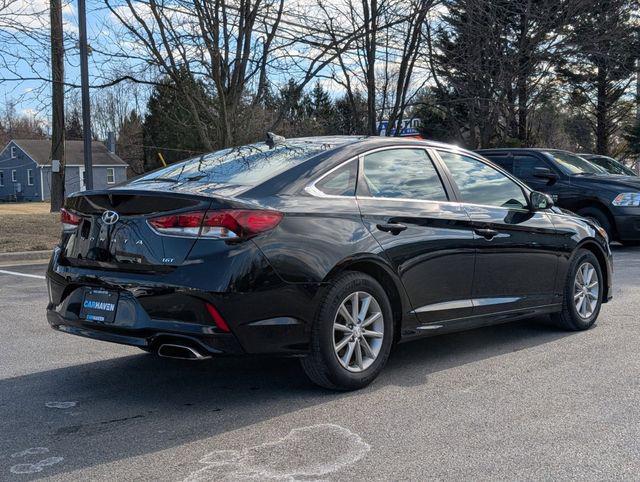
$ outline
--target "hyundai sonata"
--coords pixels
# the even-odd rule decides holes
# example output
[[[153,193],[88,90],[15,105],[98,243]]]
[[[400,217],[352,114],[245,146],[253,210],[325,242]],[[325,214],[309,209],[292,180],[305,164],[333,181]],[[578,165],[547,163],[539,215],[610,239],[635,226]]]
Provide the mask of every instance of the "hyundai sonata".
[[[602,304],[611,298],[611,253],[602,227],[554,207],[549,196],[536,192],[479,155],[453,146],[414,139],[324,137],[287,140],[271,135],[266,142],[216,152],[177,163],[108,189],[75,193],[68,198],[61,214],[63,233],[47,273],[50,300],[47,311],[50,326],[65,333],[134,346],[166,357],[199,359],[231,354],[272,354],[298,356],[309,378],[324,387],[347,390],[366,386],[381,372],[395,343],[548,313],[566,330],[584,330],[594,325]]]

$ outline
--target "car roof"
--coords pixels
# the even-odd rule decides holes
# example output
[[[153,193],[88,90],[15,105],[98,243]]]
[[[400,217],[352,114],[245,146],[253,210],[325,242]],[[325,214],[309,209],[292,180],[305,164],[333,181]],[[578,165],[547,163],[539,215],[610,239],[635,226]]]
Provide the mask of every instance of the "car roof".
[[[502,152],[506,153],[511,152],[563,152],[571,153],[573,152],[561,149],[539,148],[487,148],[483,149],[479,149],[474,151],[478,153],[497,152]]]
[[[281,140],[278,144],[291,145],[307,144],[320,145],[326,148],[348,147],[353,149],[365,151],[372,148],[383,147],[388,147],[406,145],[430,147],[446,149],[458,151],[463,151],[469,154],[473,154],[473,151],[466,149],[455,144],[451,144],[414,137],[397,137],[375,136],[317,136],[313,137],[298,137]]]

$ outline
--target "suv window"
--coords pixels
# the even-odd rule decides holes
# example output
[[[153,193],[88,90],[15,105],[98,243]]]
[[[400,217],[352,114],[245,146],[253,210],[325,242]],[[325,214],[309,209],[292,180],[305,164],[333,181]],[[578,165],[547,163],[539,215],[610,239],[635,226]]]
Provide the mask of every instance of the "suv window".
[[[517,177],[523,180],[528,181],[536,179],[534,175],[535,169],[539,167],[550,169],[549,165],[541,159],[534,156],[520,154],[514,156],[514,167],[512,173]]]
[[[422,149],[399,148],[380,151],[365,155],[364,160],[364,179],[370,195],[374,197],[399,198],[444,201],[448,199],[441,180],[433,164],[426,151]]]
[[[355,194],[357,171],[357,160],[354,159],[327,175],[315,184],[316,189],[328,195],[349,196],[354,196]]]
[[[491,156],[483,155],[495,164],[501,167],[507,171],[513,173],[513,158],[508,155],[489,155]]]
[[[528,204],[522,189],[519,185],[492,167],[474,158],[454,153],[439,150],[440,155],[450,172],[459,189],[463,202],[484,205],[521,209],[526,208]]]

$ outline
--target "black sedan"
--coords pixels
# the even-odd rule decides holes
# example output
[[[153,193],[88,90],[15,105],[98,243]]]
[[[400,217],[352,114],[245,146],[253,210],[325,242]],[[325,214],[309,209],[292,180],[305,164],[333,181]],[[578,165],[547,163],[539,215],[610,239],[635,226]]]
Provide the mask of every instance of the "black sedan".
[[[605,232],[598,225],[555,208],[549,196],[535,192],[481,156],[453,146],[426,141],[383,138],[316,138],[285,140],[271,135],[268,142],[219,151],[166,167],[105,191],[78,192],[67,199],[62,215],[63,233],[60,245],[55,249],[47,274],[50,300],[46,314],[52,327],[63,332],[133,346],[168,357],[198,359],[227,354],[271,354],[300,356],[305,371],[314,382],[333,389],[357,389],[369,383],[382,371],[394,343],[548,313],[566,330],[585,330],[595,323],[602,304],[611,298],[611,256]]]

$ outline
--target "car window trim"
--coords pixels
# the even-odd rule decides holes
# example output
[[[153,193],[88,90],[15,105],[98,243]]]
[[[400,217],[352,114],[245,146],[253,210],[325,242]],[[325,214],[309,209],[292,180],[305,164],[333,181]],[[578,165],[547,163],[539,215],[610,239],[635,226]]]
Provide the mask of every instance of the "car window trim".
[[[359,155],[357,155],[339,163],[328,171],[317,178],[316,178],[306,185],[304,189],[307,193],[315,197],[339,199],[355,199],[356,195],[349,196],[330,194],[324,192],[315,185],[334,172],[344,166],[352,162],[357,162],[356,169],[356,184],[354,188],[354,194],[357,190],[357,186],[359,179],[360,164],[359,159]]]
[[[458,202],[464,205],[488,208],[496,208],[508,211],[530,212],[533,211],[530,198],[532,190],[522,182],[504,169],[479,155],[465,150],[438,147],[433,149],[449,180],[456,195]],[[512,208],[501,206],[487,205],[465,202],[451,173],[439,153],[440,151],[469,157],[478,161],[496,170],[504,175],[520,187],[527,202],[527,208]]]
[[[455,196],[455,194],[445,173],[442,169],[441,163],[437,160],[433,154],[433,149],[429,146],[410,144],[398,144],[398,145],[378,147],[359,154],[358,176],[356,190],[356,198],[366,200],[383,200],[385,201],[445,203],[459,204]],[[392,150],[397,150],[404,149],[421,150],[425,151],[427,158],[431,163],[442,185],[447,200],[434,200],[410,198],[398,197],[399,198],[377,197],[358,193],[361,187],[366,185],[363,178],[364,174],[364,160],[365,156],[381,151]]]

